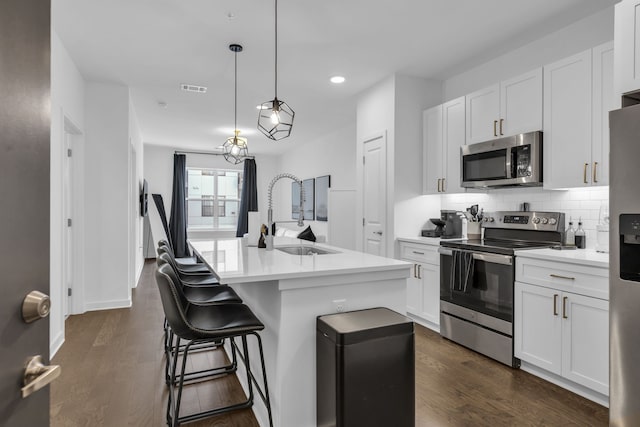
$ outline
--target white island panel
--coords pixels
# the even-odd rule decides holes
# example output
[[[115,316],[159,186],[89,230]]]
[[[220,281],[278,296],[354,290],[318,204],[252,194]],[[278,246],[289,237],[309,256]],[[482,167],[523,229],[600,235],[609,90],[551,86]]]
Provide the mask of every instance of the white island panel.
[[[386,307],[402,314],[406,312],[406,281],[410,273],[411,263],[323,245],[314,245],[319,248],[339,252],[325,255],[290,255],[277,250],[269,251],[252,247],[243,247],[240,239],[220,239],[205,241],[189,241],[193,248],[216,272],[222,282],[231,285],[266,326],[260,334],[263,340],[274,421],[274,425],[284,427],[310,427],[316,425],[316,381],[315,346],[317,316],[335,313],[335,300],[344,300],[343,306],[347,311],[378,307]],[[267,416],[261,401],[257,400],[253,410],[261,425],[267,426]],[[275,245],[314,244],[296,239],[275,239]],[[257,351],[252,351],[252,371],[260,373]],[[244,374],[237,375],[246,389]]]

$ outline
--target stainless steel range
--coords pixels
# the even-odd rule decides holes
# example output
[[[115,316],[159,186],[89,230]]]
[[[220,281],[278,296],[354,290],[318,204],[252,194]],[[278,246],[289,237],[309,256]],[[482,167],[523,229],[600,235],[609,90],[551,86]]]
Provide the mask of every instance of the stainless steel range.
[[[520,367],[520,360],[513,357],[513,311],[515,268],[514,250],[551,247],[562,244],[565,219],[563,213],[551,212],[519,212],[503,211],[485,216],[482,226],[484,230],[484,240],[472,240],[442,241],[440,249],[440,332],[442,336],[510,366]]]

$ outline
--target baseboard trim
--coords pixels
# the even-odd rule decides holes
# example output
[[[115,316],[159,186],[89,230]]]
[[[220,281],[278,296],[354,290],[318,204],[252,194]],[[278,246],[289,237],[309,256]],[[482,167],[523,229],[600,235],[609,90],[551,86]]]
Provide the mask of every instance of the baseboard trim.
[[[543,379],[556,385],[572,392],[601,405],[608,408],[609,406],[609,397],[600,393],[561,377],[529,363],[522,361],[521,370]]]
[[[94,311],[125,308],[129,308],[133,305],[131,299],[124,300],[99,301],[95,302],[85,302],[85,311]]]
[[[435,324],[416,315],[412,313],[407,312],[407,317],[411,318],[414,322],[437,333],[440,333],[440,326]]]
[[[50,342],[50,359],[52,359],[62,346],[63,345],[65,340],[64,334],[65,333],[61,332]]]
[[[144,266],[144,261],[143,261],[138,270],[135,277],[135,283],[133,284],[133,288],[137,288],[139,282],[141,277]]]

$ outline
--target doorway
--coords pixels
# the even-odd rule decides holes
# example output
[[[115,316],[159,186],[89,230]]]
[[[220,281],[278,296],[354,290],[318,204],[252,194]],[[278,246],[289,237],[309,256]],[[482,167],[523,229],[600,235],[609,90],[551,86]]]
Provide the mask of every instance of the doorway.
[[[386,252],[387,185],[387,174],[386,133],[381,133],[363,142],[363,246],[364,252],[375,255],[386,256]]]

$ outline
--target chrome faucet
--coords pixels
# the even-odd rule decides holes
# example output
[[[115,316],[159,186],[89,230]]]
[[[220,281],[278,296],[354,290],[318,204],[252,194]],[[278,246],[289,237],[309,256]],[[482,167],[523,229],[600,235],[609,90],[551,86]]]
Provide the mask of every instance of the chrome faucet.
[[[299,219],[298,217],[297,225],[301,228],[304,224],[303,220],[304,218],[304,213],[303,204],[305,196],[304,188],[302,180],[291,174],[287,173],[282,173],[275,176],[270,183],[268,189],[268,234],[266,237],[266,250],[273,250],[273,226],[274,224],[272,206],[272,193],[273,187],[277,181],[283,178],[287,178],[291,179],[299,184],[300,190]]]

